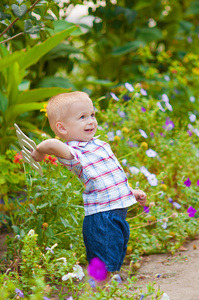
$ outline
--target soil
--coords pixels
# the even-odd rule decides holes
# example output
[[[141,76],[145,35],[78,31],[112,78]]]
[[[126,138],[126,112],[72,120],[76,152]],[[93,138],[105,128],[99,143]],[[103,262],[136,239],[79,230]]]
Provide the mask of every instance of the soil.
[[[199,300],[199,236],[198,238],[185,244],[180,248],[178,252],[173,255],[169,254],[159,254],[143,257],[140,268],[135,275],[138,280],[135,284],[139,291],[141,288],[144,292],[148,283],[156,282],[155,287],[156,291],[159,289],[168,295],[170,300]],[[6,234],[0,234],[0,259],[6,250],[6,246],[4,243],[6,239]],[[125,281],[127,276],[127,272],[123,271],[121,273],[121,278]],[[149,300],[152,298],[148,297],[143,299]]]

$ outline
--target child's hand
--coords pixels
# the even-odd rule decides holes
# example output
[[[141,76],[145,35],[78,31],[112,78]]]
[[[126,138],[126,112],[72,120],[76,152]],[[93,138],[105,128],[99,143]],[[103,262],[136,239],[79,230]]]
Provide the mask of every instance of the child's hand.
[[[40,161],[44,160],[45,156],[45,154],[41,153],[40,153],[36,150],[30,150],[32,158],[37,162],[42,162]]]
[[[131,189],[136,199],[136,201],[140,203],[140,205],[144,206],[146,202],[147,198],[146,200],[146,194],[141,190],[135,190]]]

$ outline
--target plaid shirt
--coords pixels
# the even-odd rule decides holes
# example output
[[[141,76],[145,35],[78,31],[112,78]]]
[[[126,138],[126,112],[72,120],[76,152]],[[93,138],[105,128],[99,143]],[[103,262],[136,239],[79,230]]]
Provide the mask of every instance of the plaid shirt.
[[[109,145],[95,137],[91,141],[87,142],[71,141],[66,143],[74,157],[72,160],[68,160],[59,158],[59,161],[75,174],[76,174],[86,187],[83,193],[85,215],[89,215],[104,211],[121,208],[129,207],[136,202],[135,198],[129,187],[127,178],[122,168],[117,159],[114,155]]]

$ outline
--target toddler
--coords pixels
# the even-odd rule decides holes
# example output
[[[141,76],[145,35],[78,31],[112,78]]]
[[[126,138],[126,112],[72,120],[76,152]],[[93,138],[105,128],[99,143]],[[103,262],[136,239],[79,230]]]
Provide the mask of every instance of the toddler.
[[[83,223],[83,236],[87,255],[88,263],[93,258],[97,257],[105,263],[108,272],[107,281],[109,280],[111,272],[119,271],[123,263],[129,238],[129,224],[125,221],[128,207],[138,202],[143,206],[146,201],[146,195],[143,191],[137,190],[133,190],[129,185],[125,174],[120,164],[107,143],[102,141],[95,136],[97,129],[97,122],[92,101],[85,92],[76,92],[66,93],[55,96],[50,99],[47,106],[47,114],[51,128],[56,135],[65,141],[65,143],[57,139],[49,139],[41,142],[31,154],[35,161],[42,161],[46,154],[55,155],[62,164],[79,177],[86,187],[83,193],[85,216]]]

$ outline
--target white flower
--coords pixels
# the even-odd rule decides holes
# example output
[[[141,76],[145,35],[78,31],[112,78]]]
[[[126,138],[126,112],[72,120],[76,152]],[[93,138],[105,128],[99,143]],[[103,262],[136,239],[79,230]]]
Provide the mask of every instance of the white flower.
[[[60,257],[62,258],[58,258],[57,261],[62,260],[63,260],[63,265],[67,265],[66,257]]]
[[[157,105],[159,108],[160,109],[164,112],[165,112],[165,110],[162,106],[160,102],[157,102]]]
[[[32,236],[35,235],[35,231],[32,229],[28,232],[28,236]]]
[[[164,78],[166,81],[170,81],[170,80],[169,76],[165,75]]]
[[[158,184],[158,179],[157,179],[155,174],[150,174],[147,178],[148,181],[151,186],[157,186]]]
[[[140,169],[141,173],[144,174],[145,177],[148,177],[150,174],[151,176],[151,174],[146,167],[142,166]]]
[[[190,113],[189,119],[191,122],[195,122],[196,118],[196,115],[192,113],[191,115]]]
[[[131,167],[129,167],[130,172],[135,175],[137,175],[140,171],[137,167],[133,166]]]
[[[74,265],[73,269],[75,274],[76,274],[76,276],[79,280],[83,280],[82,279],[85,275],[81,266],[77,265]]]
[[[133,86],[129,83],[127,81],[125,84],[126,89],[130,92],[133,92],[134,90]]]
[[[193,102],[191,103],[195,102],[195,97],[194,96],[190,96],[189,100],[191,101],[189,102]]]
[[[122,163],[125,167],[127,164],[127,159],[123,159],[122,162]]]
[[[117,130],[116,133],[117,136],[121,136],[122,133],[121,130]]]
[[[119,99],[115,94],[111,92],[110,94],[113,99],[117,101],[119,101]]]
[[[161,300],[170,300],[169,296],[165,293],[163,293]]]
[[[72,273],[69,273],[63,276],[62,277],[62,281],[68,281],[66,280],[71,279],[77,277],[76,274]]]
[[[142,87],[140,90],[140,93],[144,96],[148,95],[147,94],[146,89],[145,91]]]
[[[169,99],[167,95],[165,94],[162,95],[162,100],[166,103],[170,102],[169,101]]]
[[[148,137],[145,131],[141,129],[139,129],[139,131],[142,136],[142,137],[147,138]]]
[[[149,150],[146,150],[146,155],[149,157],[156,157],[158,155],[157,152],[151,149],[147,149]]]
[[[167,108],[169,111],[173,111],[173,109],[170,103],[168,102],[165,103],[165,104]]]
[[[109,142],[110,141],[114,141],[114,132],[109,132],[107,134]]]

